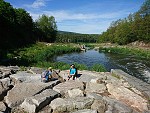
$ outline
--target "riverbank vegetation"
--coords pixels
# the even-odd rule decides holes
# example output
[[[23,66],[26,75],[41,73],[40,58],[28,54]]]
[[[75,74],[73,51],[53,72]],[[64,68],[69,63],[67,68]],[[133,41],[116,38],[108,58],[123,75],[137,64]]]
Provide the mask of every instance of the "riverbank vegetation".
[[[120,54],[129,55],[133,55],[141,58],[145,58],[150,59],[150,50],[145,49],[135,48],[124,46],[115,46],[113,47],[101,47],[100,46],[99,51],[113,53]]]
[[[71,44],[53,43],[36,43],[38,44],[34,44],[28,47],[22,48],[15,51],[10,52],[12,53],[7,54],[7,61],[6,58],[4,62],[1,62],[1,65],[17,65],[23,67],[33,66],[37,67],[46,68],[51,66],[55,69],[65,70],[70,68],[70,64],[69,64],[62,62],[54,62],[53,60],[57,54],[58,55],[59,55],[72,52],[79,52],[81,51],[77,44]],[[73,63],[76,65],[77,69],[82,70],[90,70],[99,72],[103,72],[106,71],[105,67],[99,64],[91,66],[92,67],[87,67],[87,66],[83,64]]]
[[[102,33],[99,38],[98,41],[99,43],[106,42],[116,43],[122,45],[123,45],[136,41],[144,41],[146,43],[150,42],[150,0],[146,0],[138,11],[133,14],[130,14],[127,18],[116,20],[118,21],[113,21],[110,26],[107,30],[107,31]]]

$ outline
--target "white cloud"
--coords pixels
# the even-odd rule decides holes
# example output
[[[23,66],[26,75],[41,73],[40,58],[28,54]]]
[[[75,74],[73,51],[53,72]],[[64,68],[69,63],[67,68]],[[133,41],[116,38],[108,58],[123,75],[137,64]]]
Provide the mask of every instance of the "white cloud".
[[[49,16],[54,16],[57,22],[58,28],[60,30],[71,31],[81,33],[100,33],[106,30],[109,26],[112,21],[114,21],[127,14],[129,12],[124,11],[120,11],[111,13],[93,14],[89,13],[76,13],[69,11],[62,10],[60,11],[44,11],[36,13],[30,13],[34,20],[36,20],[40,15],[45,14]]]
[[[91,14],[77,13],[69,12],[65,11],[61,10],[63,11],[45,11],[42,13],[49,15],[53,15],[56,19],[57,21],[70,20],[83,20],[81,21],[85,20],[100,19],[109,19],[116,18],[123,14],[123,12],[121,11],[112,13],[98,14]]]
[[[45,6],[46,6],[46,2],[51,0],[36,0],[30,5],[25,5],[26,7],[31,8],[39,8]]]

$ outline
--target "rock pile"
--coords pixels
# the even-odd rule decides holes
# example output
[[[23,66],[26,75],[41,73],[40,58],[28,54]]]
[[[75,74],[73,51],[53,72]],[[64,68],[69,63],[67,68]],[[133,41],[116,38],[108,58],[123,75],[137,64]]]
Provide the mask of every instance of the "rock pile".
[[[32,113],[90,113],[150,113],[150,84],[145,83],[138,79],[129,75],[121,70],[111,70],[111,72],[95,72],[87,71],[83,70],[78,72],[80,76],[75,80],[71,80],[63,82],[62,81],[67,78],[67,71],[65,70],[60,72],[59,75],[53,73],[53,79],[49,82],[45,83],[41,82],[40,74],[43,69],[37,68],[32,68],[27,71],[19,71],[19,67],[0,67],[1,78],[0,79],[0,95],[1,99],[0,102],[0,112],[5,113],[9,112],[16,113],[25,113],[23,112]],[[61,82],[59,78],[61,78]]]

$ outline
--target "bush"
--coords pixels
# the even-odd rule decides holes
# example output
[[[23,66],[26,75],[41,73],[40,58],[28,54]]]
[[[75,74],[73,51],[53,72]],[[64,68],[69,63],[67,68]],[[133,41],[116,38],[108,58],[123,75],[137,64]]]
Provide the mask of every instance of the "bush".
[[[91,68],[90,70],[92,71],[101,72],[106,72],[107,71],[105,67],[103,65],[99,64],[94,64]]]

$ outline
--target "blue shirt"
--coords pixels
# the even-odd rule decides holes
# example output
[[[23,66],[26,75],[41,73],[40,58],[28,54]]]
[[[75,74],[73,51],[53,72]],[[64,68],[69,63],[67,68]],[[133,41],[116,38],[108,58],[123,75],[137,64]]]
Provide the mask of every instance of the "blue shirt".
[[[70,74],[75,74],[76,73],[76,69],[75,68],[71,69],[73,68],[70,68]]]

